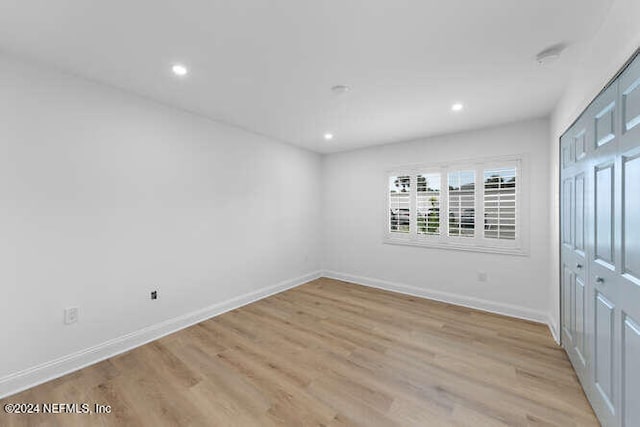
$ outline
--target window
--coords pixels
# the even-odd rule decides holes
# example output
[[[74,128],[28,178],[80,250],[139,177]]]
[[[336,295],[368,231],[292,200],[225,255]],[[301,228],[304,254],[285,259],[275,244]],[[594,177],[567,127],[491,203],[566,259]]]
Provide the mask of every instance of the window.
[[[388,175],[388,215],[385,242],[392,243],[517,254],[526,254],[524,249],[522,207],[522,174],[520,158],[501,158],[455,164],[441,165],[427,165],[399,168]]]
[[[475,171],[455,171],[448,173],[449,207],[449,236],[473,237],[475,229]]]
[[[389,187],[390,231],[397,233],[410,233],[410,206],[411,202],[410,189],[410,176],[392,176],[389,180]]]
[[[416,199],[417,225],[417,234],[440,235],[440,198],[441,178],[439,174],[430,174],[426,173],[417,175]]]
[[[515,167],[502,169],[488,170],[484,170],[484,236],[487,238],[513,240],[516,238],[516,184],[517,172]]]

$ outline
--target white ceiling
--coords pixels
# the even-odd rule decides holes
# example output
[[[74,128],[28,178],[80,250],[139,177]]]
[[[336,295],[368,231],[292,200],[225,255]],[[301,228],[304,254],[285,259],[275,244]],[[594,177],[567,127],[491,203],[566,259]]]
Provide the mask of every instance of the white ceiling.
[[[556,103],[578,57],[606,15],[612,0],[171,0],[0,0],[0,49],[30,59],[45,62],[68,71],[319,152],[330,152],[463,130],[547,115]],[[561,41],[570,46],[559,61],[542,67],[533,60],[537,52]],[[186,63],[191,72],[186,79],[176,79],[169,70],[175,61]],[[330,86],[347,83],[353,90],[339,97],[331,93]],[[466,105],[462,113],[453,113],[449,107],[458,100]],[[336,134],[332,142],[323,141],[325,132]]]

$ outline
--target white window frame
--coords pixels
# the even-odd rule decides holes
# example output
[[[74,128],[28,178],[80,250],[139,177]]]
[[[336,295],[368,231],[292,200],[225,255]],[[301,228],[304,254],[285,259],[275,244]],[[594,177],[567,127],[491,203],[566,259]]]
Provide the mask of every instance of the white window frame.
[[[388,170],[385,176],[385,208],[386,212],[383,236],[383,243],[455,250],[495,253],[525,256],[529,255],[529,182],[527,174],[528,159],[526,155],[517,155],[438,163],[418,164],[398,167]],[[484,171],[494,169],[516,167],[516,240],[488,238],[484,237]],[[475,224],[473,237],[449,236],[449,191],[448,174],[455,171],[475,171],[475,197],[474,208]],[[417,234],[417,213],[416,209],[417,175],[429,173],[439,173],[441,177],[440,202],[440,235]],[[390,231],[389,190],[389,177],[405,175],[410,176],[410,233],[398,233]]]

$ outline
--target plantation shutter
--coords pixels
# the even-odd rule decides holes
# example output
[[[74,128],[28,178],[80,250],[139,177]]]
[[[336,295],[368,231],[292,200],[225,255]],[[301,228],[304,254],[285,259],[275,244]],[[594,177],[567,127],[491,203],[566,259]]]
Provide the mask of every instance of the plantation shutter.
[[[494,239],[515,240],[516,236],[516,168],[504,168],[485,170],[483,174],[484,182],[484,237]]]
[[[411,200],[410,177],[406,175],[402,176],[391,176],[389,180],[389,231],[395,233],[409,233],[410,229],[410,210]]]
[[[448,189],[449,193],[448,197],[449,207],[449,236],[466,237],[473,237],[475,226],[475,171],[454,171],[448,173]]]
[[[436,235],[440,235],[440,205],[441,183],[441,177],[440,173],[434,173],[426,174],[417,175],[416,180],[416,202],[417,234]]]

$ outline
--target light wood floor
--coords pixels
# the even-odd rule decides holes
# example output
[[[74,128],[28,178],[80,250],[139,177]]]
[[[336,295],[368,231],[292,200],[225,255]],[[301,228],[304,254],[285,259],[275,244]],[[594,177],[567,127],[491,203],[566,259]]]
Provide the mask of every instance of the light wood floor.
[[[6,415],[0,407],[0,426],[24,425],[241,426],[349,425],[372,426],[598,426],[564,352],[555,344],[545,326],[445,304],[326,279],[320,279],[209,320],[90,367],[0,401],[0,405],[22,402],[98,403],[111,405],[114,413],[101,415]]]

